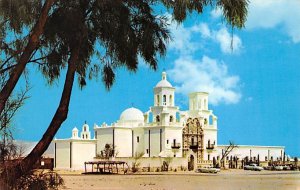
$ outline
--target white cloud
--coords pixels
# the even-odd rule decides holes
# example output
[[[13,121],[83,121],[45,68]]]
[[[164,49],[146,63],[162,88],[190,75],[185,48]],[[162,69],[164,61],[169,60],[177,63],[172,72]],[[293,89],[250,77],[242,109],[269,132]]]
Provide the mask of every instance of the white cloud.
[[[216,30],[211,30],[207,24],[205,23],[196,24],[191,27],[185,27],[182,25],[178,25],[172,22],[170,28],[173,39],[169,45],[169,48],[174,50],[180,54],[189,55],[202,48],[206,48],[201,45],[206,43],[201,43],[201,40],[210,40],[214,42],[218,43],[222,52],[226,54],[238,54],[242,46],[242,42],[240,38],[236,35],[231,35],[225,27],[221,27],[220,29]],[[200,33],[201,39],[195,40]],[[232,42],[232,47],[231,45]]]
[[[220,30],[216,31],[215,38],[219,43],[220,45],[220,47],[223,53],[228,53],[226,54],[235,53],[239,53],[241,48],[242,48],[242,42],[240,38],[236,35],[231,35],[226,28],[221,28]]]
[[[219,8],[215,8],[217,9],[213,9],[210,13],[211,17],[215,19],[220,17],[222,14],[222,10]]]
[[[205,23],[201,23],[197,25],[193,25],[195,26],[191,27],[191,31],[193,32],[197,32],[201,34],[202,38],[211,38],[212,36],[211,37],[211,32],[207,24]]]
[[[174,68],[168,71],[167,71],[170,76],[174,82],[178,84],[177,88],[177,92],[186,95],[191,92],[204,91],[209,93],[210,104],[217,105],[220,103],[233,104],[239,102],[241,95],[239,91],[239,76],[231,76],[228,74],[227,67],[224,63],[221,63],[214,59],[212,59],[206,56],[203,56],[202,60],[196,60],[189,56],[177,58],[174,63]]]
[[[298,0],[251,0],[249,4],[249,11],[248,18],[246,24],[246,28],[250,29],[261,28],[268,28],[281,27],[291,38],[294,43],[299,43],[300,41],[300,1]]]
[[[169,47],[169,48],[174,50],[181,54],[189,54],[194,52],[201,47],[199,42],[193,42],[192,38],[194,34],[196,34],[200,32],[198,28],[199,27],[195,25],[195,26],[191,28],[186,28],[182,26],[184,25],[179,25],[173,22],[172,22],[170,26],[170,30],[172,35],[173,40],[170,42]]]

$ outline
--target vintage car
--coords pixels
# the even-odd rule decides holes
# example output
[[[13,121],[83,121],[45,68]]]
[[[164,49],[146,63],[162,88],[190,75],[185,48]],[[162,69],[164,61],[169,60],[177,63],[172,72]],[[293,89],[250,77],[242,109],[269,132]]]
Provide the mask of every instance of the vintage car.
[[[275,166],[274,169],[278,171],[280,171],[284,169],[284,167],[279,165],[277,166]]]
[[[264,169],[256,164],[248,164],[250,165],[245,165],[244,168],[244,170],[249,170],[260,171]]]
[[[221,169],[212,167],[208,166],[210,167],[203,167],[196,169],[196,172],[199,173],[217,173],[221,171],[219,170]]]

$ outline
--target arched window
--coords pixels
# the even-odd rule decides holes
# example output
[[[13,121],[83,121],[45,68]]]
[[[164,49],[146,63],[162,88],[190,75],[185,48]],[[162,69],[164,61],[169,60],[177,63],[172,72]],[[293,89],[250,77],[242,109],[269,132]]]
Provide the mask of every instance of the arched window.
[[[158,114],[156,117],[156,122],[160,122],[160,116]]]
[[[163,105],[166,105],[166,95],[163,95]]]
[[[156,100],[157,106],[159,106],[160,100],[159,99],[159,95],[157,95]]]
[[[169,100],[169,105],[172,106],[173,106],[173,99],[172,95],[170,95]]]
[[[173,122],[173,116],[171,114],[170,118],[170,122]]]
[[[86,132],[86,127],[84,127],[84,132]]]

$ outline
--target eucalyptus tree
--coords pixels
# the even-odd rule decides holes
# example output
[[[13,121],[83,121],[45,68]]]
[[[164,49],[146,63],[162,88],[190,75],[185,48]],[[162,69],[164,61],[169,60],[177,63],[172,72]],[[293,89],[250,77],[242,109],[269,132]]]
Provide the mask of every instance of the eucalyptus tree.
[[[6,68],[12,68],[12,72],[10,72],[10,76],[5,85],[1,90],[0,95],[0,113],[2,112],[8,99],[16,85],[26,66],[32,56],[33,52],[39,47],[40,37],[41,36],[51,8],[55,0],[47,0],[43,1],[39,0],[0,0],[0,45],[1,51],[3,50],[7,56],[5,61],[1,63],[0,68],[3,69],[6,65]],[[15,35],[19,35],[24,38],[24,29],[26,30],[29,25],[29,29],[30,33],[27,38],[20,39],[16,39],[11,42],[9,38],[7,45],[5,38],[5,33],[11,32]],[[15,61],[16,64],[11,65],[9,61]],[[42,6],[42,2],[45,4]],[[25,45],[24,42],[28,42]]]
[[[157,67],[157,57],[166,55],[166,44],[170,39],[166,17],[155,13],[154,8],[161,5],[167,8],[172,14],[174,20],[182,23],[189,13],[196,13],[201,14],[205,6],[211,6],[214,8],[221,8],[226,22],[233,27],[242,28],[246,19],[247,7],[247,0],[201,0],[197,1],[179,0],[117,0],[113,1],[107,0],[82,0],[54,1],[46,0],[42,10],[37,16],[36,23],[33,27],[32,31],[28,37],[27,44],[20,54],[20,58],[16,59],[17,64],[12,67],[11,74],[5,87],[2,89],[0,94],[1,104],[5,104],[7,98],[15,86],[26,66],[35,56],[42,56],[34,61],[40,64],[40,69],[50,84],[59,78],[62,70],[67,69],[66,77],[60,102],[52,120],[42,138],[29,155],[11,170],[15,172],[15,178],[19,178],[21,174],[29,171],[31,167],[47,148],[61,125],[65,121],[67,117],[74,79],[77,77],[80,86],[86,85],[86,79],[101,76],[107,89],[111,87],[115,79],[115,69],[119,67],[124,67],[131,71],[137,71],[139,55],[154,71]],[[35,43],[30,41],[36,27],[40,29],[33,38],[41,43]],[[91,56],[97,56],[99,62],[95,64],[91,64]],[[34,51],[27,51],[26,47],[34,47],[29,49]],[[30,55],[23,58],[23,54]],[[6,22],[10,23],[10,19]]]

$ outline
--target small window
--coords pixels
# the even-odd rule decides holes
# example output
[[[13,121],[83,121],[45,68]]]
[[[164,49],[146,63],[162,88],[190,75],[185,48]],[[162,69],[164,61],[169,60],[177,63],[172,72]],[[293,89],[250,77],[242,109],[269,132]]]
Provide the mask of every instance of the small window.
[[[173,116],[170,116],[170,122],[173,122]]]
[[[149,153],[149,149],[146,149],[146,153],[148,154]]]
[[[97,139],[97,131],[95,131],[95,139]]]
[[[167,138],[167,144],[169,144],[169,140]]]
[[[137,143],[139,143],[139,136],[137,136]]]
[[[229,160],[229,156],[228,157],[227,155],[226,160]]]
[[[267,161],[268,160],[266,155],[265,157],[265,161]]]
[[[84,132],[86,132],[86,127],[84,127]]]
[[[82,135],[83,140],[84,139],[84,135]]]
[[[210,154],[208,154],[208,160],[210,160]]]
[[[166,95],[163,95],[163,105],[166,105]]]
[[[160,118],[158,114],[156,117],[156,122],[160,122]]]

